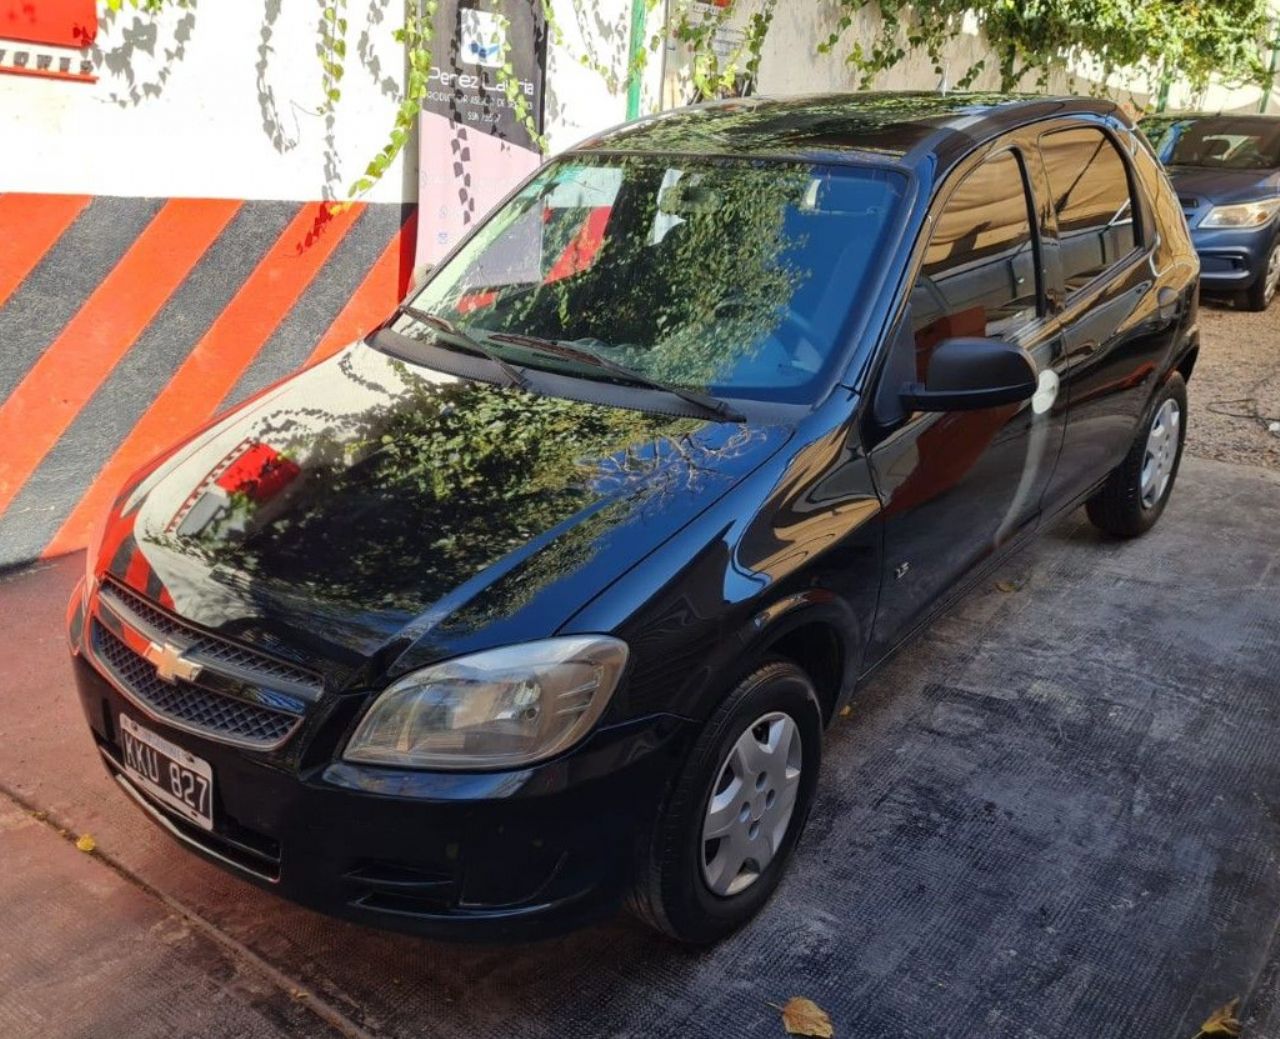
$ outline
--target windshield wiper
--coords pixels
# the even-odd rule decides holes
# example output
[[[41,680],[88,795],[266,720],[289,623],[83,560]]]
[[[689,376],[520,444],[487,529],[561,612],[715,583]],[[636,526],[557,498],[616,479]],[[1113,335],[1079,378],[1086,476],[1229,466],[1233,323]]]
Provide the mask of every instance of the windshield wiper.
[[[507,384],[528,391],[532,389],[527,379],[519,370],[490,347],[443,317],[403,304],[398,309],[398,313],[406,315],[455,339],[468,349],[488,359],[498,366],[506,378]]]
[[[491,340],[522,346],[550,355],[597,367],[633,384],[640,385],[676,396],[705,414],[719,420],[744,423],[745,417],[726,402],[713,396],[662,381],[617,363],[575,343],[515,333],[492,332],[488,335]]]

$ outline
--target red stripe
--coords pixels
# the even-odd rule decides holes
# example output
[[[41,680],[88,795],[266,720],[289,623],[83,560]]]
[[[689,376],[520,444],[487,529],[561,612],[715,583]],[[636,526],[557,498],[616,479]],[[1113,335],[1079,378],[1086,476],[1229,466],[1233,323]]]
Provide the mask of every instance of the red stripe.
[[[611,212],[611,206],[593,208],[587,219],[545,277],[543,284],[549,284],[561,280],[587,268],[593,261],[602,244]]]
[[[88,196],[14,194],[0,195],[0,228],[4,228],[4,245],[0,252],[0,307],[66,230],[90,201]]]
[[[8,506],[55,443],[238,209],[240,202],[177,199],[166,204],[29,371],[0,408],[0,514]]]
[[[343,346],[361,337],[381,322],[406,295],[412,275],[416,233],[417,216],[416,211],[411,214],[374,264],[354,294],[321,338],[304,366],[316,363],[330,356]]]
[[[362,203],[336,209],[325,202],[304,206],[220,314],[95,479],[94,484],[70,514],[43,553],[45,558],[84,547],[96,518],[104,513],[126,478],[150,458],[207,420],[294,305],[362,211]]]

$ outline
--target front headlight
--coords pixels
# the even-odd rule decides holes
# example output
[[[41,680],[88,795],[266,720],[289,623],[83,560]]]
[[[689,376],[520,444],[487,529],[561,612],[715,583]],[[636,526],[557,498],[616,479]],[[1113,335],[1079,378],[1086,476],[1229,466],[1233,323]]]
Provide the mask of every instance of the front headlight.
[[[1210,228],[1250,228],[1260,226],[1268,222],[1280,207],[1280,198],[1243,203],[1217,206],[1213,207],[1199,226]]]
[[[447,770],[496,768],[524,765],[553,756],[579,741],[599,718],[622,674],[628,655],[626,643],[605,635],[563,637],[486,651],[424,668],[399,679],[380,694],[363,718],[345,748],[344,759],[354,762]]]

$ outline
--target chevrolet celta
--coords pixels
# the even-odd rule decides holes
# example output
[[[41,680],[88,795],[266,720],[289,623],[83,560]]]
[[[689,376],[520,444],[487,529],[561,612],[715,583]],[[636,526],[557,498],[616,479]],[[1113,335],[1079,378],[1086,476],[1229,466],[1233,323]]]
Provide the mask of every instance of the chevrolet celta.
[[[782,880],[819,789],[824,732],[875,669],[960,594],[1056,518],[1080,506],[1109,537],[1140,536],[1160,519],[1177,476],[1197,349],[1197,261],[1180,204],[1151,148],[1115,106],[1101,99],[868,93],[720,102],[659,115],[606,132],[547,162],[492,211],[377,330],[327,360],[271,386],[158,457],[124,485],[93,542],[67,617],[75,675],[92,739],[121,792],[186,848],[291,900],[367,924],[444,937],[507,941],[574,927],[626,904],[650,925],[684,942],[713,942],[751,919]]]

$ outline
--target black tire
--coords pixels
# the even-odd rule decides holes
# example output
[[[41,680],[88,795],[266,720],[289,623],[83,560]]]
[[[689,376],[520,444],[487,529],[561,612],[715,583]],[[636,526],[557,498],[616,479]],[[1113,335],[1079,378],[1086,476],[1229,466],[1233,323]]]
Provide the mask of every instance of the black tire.
[[[1086,504],[1086,511],[1093,524],[1105,532],[1118,537],[1131,538],[1144,534],[1154,526],[1163,512],[1175,484],[1184,446],[1187,424],[1187,398],[1185,382],[1179,373],[1175,372],[1169,376],[1152,401],[1130,449],[1124,460],[1109,476],[1104,484]],[[1149,503],[1143,501],[1142,478],[1149,436],[1153,425],[1168,401],[1174,401],[1178,407],[1177,440],[1167,481],[1160,495]]]
[[[1276,293],[1275,284],[1268,277],[1272,257],[1280,253],[1280,238],[1272,246],[1268,254],[1268,260],[1252,286],[1241,294],[1242,303],[1245,309],[1256,312],[1265,311],[1274,299]]]
[[[720,940],[750,920],[763,907],[781,879],[812,805],[821,760],[822,714],[813,684],[803,670],[788,660],[777,658],[765,661],[739,682],[705,725],[669,792],[649,839],[640,850],[629,907],[641,920],[668,936],[689,944],[707,944]],[[703,827],[706,810],[730,751],[755,721],[772,712],[783,712],[797,724],[802,756],[796,801],[786,831],[771,861],[745,889],[725,897],[712,892],[703,873]]]

